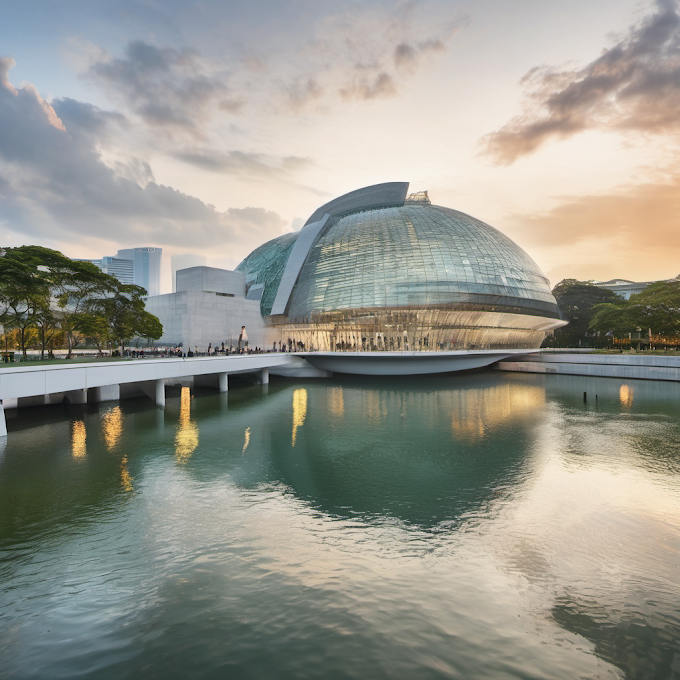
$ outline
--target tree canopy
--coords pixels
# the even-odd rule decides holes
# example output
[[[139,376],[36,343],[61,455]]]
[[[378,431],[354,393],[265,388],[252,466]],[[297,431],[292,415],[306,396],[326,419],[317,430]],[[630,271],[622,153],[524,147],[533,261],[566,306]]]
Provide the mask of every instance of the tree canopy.
[[[640,330],[650,334],[671,337],[680,335],[680,281],[662,281],[651,284],[640,293],[631,296],[630,300],[619,300],[612,304],[600,304],[595,307],[590,327],[602,333],[611,333],[618,337]]]
[[[0,322],[5,330],[17,330],[21,352],[26,356],[28,335],[34,330],[38,333],[43,355],[48,344],[58,329],[65,332],[70,356],[72,349],[83,336],[92,338],[100,349],[114,343],[122,346],[135,336],[157,339],[162,336],[162,326],[156,317],[145,311],[143,296],[147,293],[142,287],[123,284],[114,277],[104,273],[91,262],[71,260],[58,251],[32,245],[0,250]]]
[[[605,303],[610,303],[614,304],[621,299],[612,291],[596,286],[589,282],[572,279],[564,279],[555,286],[552,292],[555,297],[563,319],[569,322],[568,326],[556,330],[554,334],[555,344],[559,346],[574,347],[580,344],[590,344],[594,342],[593,334],[590,330],[590,323],[596,306]]]

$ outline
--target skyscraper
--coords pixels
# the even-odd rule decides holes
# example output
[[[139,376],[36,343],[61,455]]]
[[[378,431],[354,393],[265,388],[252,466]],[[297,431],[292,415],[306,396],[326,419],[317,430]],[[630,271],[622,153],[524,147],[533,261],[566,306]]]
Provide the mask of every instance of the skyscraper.
[[[115,258],[121,260],[131,260],[133,263],[133,283],[146,289],[148,295],[156,295],[160,294],[160,269],[162,252],[162,248],[148,247],[139,247],[119,250]]]
[[[119,250],[115,257],[105,256],[100,259],[85,260],[93,263],[104,272],[117,278],[121,283],[138,285],[144,288],[149,295],[160,295],[160,270],[162,249],[153,247],[140,247]]]

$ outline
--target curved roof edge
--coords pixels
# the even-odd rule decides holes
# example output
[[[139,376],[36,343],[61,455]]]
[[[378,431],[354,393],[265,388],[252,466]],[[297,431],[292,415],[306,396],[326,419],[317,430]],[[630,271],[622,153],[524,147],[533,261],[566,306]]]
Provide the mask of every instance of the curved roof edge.
[[[319,221],[326,213],[331,217],[344,213],[365,209],[403,206],[405,201],[409,185],[409,182],[389,182],[374,185],[355,190],[332,200],[319,208],[310,216],[305,225]]]

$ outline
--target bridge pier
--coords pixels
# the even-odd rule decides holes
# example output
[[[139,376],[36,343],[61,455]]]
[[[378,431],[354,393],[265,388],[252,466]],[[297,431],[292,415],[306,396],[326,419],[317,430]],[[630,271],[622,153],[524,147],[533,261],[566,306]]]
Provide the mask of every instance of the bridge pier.
[[[224,372],[218,374],[219,384],[219,392],[223,393],[228,391],[228,373]]]
[[[6,420],[4,410],[4,406],[1,400],[0,402],[0,437],[6,437],[7,435]]]
[[[155,401],[157,406],[161,408],[165,408],[165,380],[161,379],[155,381]]]
[[[91,401],[95,402],[116,401],[120,399],[120,384],[113,384],[111,385],[100,386],[91,389],[90,393]]]
[[[269,383],[269,368],[266,367],[261,369],[260,374],[261,384],[265,385]]]
[[[65,396],[71,405],[78,404],[87,404],[87,389],[86,388],[82,389],[78,389],[65,392]]]

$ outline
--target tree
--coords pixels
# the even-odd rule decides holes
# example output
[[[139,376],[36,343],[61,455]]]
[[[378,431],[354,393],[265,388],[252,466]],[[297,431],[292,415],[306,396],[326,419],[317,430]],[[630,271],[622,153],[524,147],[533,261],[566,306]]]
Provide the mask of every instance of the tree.
[[[107,319],[100,314],[94,313],[83,313],[78,319],[74,319],[74,328],[93,341],[97,348],[99,356],[103,356],[103,349],[112,342],[111,330]]]
[[[18,333],[20,349],[25,359],[26,355],[27,341],[30,329],[35,326],[40,313],[44,308],[45,299],[49,299],[49,279],[42,267],[38,254],[29,247],[6,248],[0,260],[0,321],[6,329],[16,329]]]
[[[597,305],[591,323],[591,327],[602,332],[611,333],[619,338],[639,329],[663,336],[676,336],[680,334],[680,281],[661,281],[650,285],[637,295],[632,295],[630,300],[621,300],[614,304],[605,304]]]
[[[157,339],[161,337],[163,330],[162,325],[156,317],[145,310],[142,296],[146,295],[145,289],[139,286],[121,283],[116,280],[116,286],[105,295],[90,301],[88,308],[88,314],[105,320],[108,328],[106,335],[118,344],[122,355],[128,341],[135,336],[139,336],[151,339]]]
[[[557,346],[572,347],[592,343],[594,339],[589,331],[591,321],[596,305],[607,303],[615,304],[622,299],[610,290],[598,287],[589,282],[580,281],[573,279],[565,279],[556,285],[552,292],[555,297],[563,319],[569,322],[568,326],[556,330],[554,334]]]
[[[636,329],[638,325],[629,301],[622,299],[614,303],[605,303],[597,305],[593,308],[593,316],[590,323],[591,328],[604,334],[610,334],[616,337],[624,337]]]
[[[76,261],[63,258],[68,261],[53,269],[53,279],[57,293],[56,298],[61,314],[61,326],[67,335],[68,349],[67,359],[71,357],[73,349],[77,345],[76,334],[88,314],[90,301],[117,289],[118,282],[116,278],[102,272],[93,263]]]
[[[121,284],[116,278],[102,272],[92,263],[72,260],[57,251],[37,246],[23,246],[15,248],[0,249],[0,319],[5,331],[16,330],[21,350],[25,358],[29,336],[38,334],[43,355],[60,327],[66,334],[70,357],[81,333],[95,340],[100,353],[106,344],[116,340],[123,348],[126,341],[135,336],[157,339],[162,335],[162,326],[157,318],[146,311],[142,297],[147,292],[141,287]]]
[[[59,329],[59,322],[51,303],[51,300],[49,296],[41,299],[36,307],[34,318],[34,322],[38,332],[41,351],[41,359],[44,359],[47,346],[51,343]]]
[[[668,336],[677,335],[680,331],[680,281],[660,281],[650,285],[640,293],[631,297],[630,303],[640,327],[651,329],[655,334]]]

